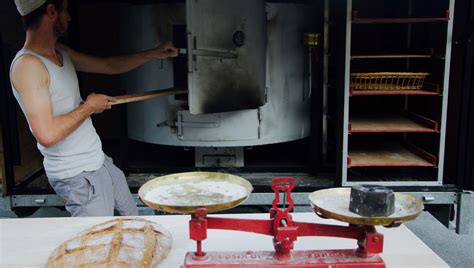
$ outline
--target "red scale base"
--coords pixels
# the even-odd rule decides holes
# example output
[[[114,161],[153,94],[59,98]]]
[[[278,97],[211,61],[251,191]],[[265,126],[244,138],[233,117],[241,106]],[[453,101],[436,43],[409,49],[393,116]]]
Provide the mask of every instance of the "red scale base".
[[[346,249],[348,250],[319,250],[293,251],[289,260],[277,260],[274,256],[275,252],[271,251],[225,252],[207,252],[205,256],[202,260],[195,260],[195,252],[188,252],[185,258],[184,268],[219,267],[269,267],[289,267],[287,266],[302,268],[324,268],[328,267],[341,268],[360,268],[364,267],[377,268],[385,268],[384,262],[378,254],[367,258],[363,258],[355,256],[354,250]]]

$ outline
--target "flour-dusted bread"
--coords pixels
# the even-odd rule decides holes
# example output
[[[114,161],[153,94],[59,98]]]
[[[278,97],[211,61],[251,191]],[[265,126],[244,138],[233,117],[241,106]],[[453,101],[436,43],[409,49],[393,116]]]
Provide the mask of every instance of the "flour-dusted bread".
[[[77,266],[86,267],[154,267],[167,257],[172,244],[172,239],[170,233],[160,225],[150,221],[137,218],[122,218],[108,221],[104,223],[96,225],[86,230],[75,237],[63,243],[52,252],[46,264],[46,267],[73,267]]]

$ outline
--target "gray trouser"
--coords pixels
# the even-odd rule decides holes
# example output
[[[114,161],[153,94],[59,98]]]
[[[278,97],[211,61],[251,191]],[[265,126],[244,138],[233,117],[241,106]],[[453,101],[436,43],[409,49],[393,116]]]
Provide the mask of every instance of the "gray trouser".
[[[50,184],[58,195],[66,200],[66,209],[73,217],[90,216],[114,216],[114,209],[122,215],[127,216],[138,215],[138,209],[129,189],[123,172],[114,165],[110,157],[105,156],[104,164],[101,168],[95,171],[85,171],[78,175],[71,178],[54,180],[49,178]]]

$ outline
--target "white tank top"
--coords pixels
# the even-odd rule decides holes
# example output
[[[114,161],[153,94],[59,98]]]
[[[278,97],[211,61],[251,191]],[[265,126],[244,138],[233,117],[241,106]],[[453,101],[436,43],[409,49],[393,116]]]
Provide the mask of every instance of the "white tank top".
[[[72,177],[77,175],[84,171],[93,171],[98,169],[103,165],[104,155],[101,142],[89,117],[74,131],[68,136],[53,146],[46,148],[37,142],[37,147],[44,157],[43,163],[47,175],[49,179],[63,179]],[[51,99],[53,114],[55,116],[66,114],[77,108],[80,104],[82,100],[80,94],[77,76],[75,69],[69,56],[66,51],[59,49],[63,59],[63,67],[59,66],[48,59],[28,49],[22,48],[16,55],[13,62],[23,55],[28,54],[34,55],[40,59],[46,67],[49,73],[50,81],[49,90]],[[24,105],[20,95],[12,84],[13,93],[24,113]]]

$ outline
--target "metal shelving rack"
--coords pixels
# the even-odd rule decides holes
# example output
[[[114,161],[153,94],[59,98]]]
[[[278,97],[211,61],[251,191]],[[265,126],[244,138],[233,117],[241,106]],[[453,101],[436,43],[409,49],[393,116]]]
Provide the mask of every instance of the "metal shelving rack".
[[[349,134],[356,133],[434,133],[439,132],[439,123],[430,119],[412,112],[402,112],[399,114],[382,114],[363,116],[351,116],[349,123]]]
[[[343,100],[344,108],[341,117],[343,121],[342,140],[342,161],[335,163],[340,166],[341,186],[350,186],[363,183],[374,183],[374,181],[348,180],[348,169],[355,167],[422,167],[437,168],[436,180],[430,179],[425,181],[421,180],[389,180],[379,181],[375,183],[390,186],[439,186],[443,184],[443,174],[445,147],[447,108],[449,88],[449,74],[455,0],[449,0],[449,9],[444,17],[380,18],[359,18],[358,13],[353,11],[353,0],[347,0],[346,13],[346,23],[344,79],[344,91]],[[446,42],[444,58],[444,76],[440,85],[425,83],[421,90],[382,91],[374,90],[366,90],[362,91],[356,90],[350,85],[351,60],[357,59],[380,58],[384,59],[399,58],[427,58],[431,55],[411,53],[399,55],[351,55],[352,24],[413,24],[415,23],[437,23],[446,25]],[[412,113],[402,112],[403,116],[397,115],[381,115],[369,118],[360,117],[350,114],[350,99],[356,96],[360,98],[367,96],[397,96],[421,96],[429,98],[441,98],[441,113],[439,122]],[[351,144],[350,136],[355,133],[382,133],[421,133],[435,133],[439,139],[439,150],[435,156],[414,145],[406,142],[378,145]]]

